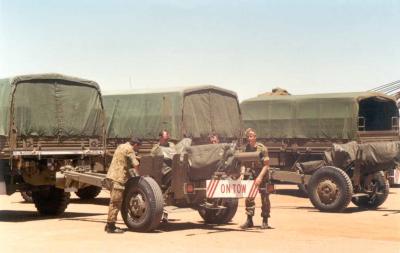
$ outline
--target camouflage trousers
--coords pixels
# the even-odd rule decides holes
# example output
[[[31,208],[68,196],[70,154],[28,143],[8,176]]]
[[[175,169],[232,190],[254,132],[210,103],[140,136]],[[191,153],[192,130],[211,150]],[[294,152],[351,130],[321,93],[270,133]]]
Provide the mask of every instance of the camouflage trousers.
[[[266,193],[265,191],[261,191],[263,192],[260,192],[261,198],[261,204],[262,202],[261,211],[261,217],[265,218],[269,218],[270,216],[270,207],[269,193]],[[255,198],[246,198],[245,201],[245,206],[246,214],[249,216],[254,216],[255,214]]]
[[[110,190],[110,202],[109,206],[107,222],[110,223],[114,223],[117,221],[117,217],[122,205],[124,186],[121,184],[117,182],[113,182],[113,183]]]
[[[269,196],[270,194],[265,190],[259,191],[261,198],[261,205],[262,203],[261,210],[261,217],[265,218],[269,218],[270,216],[270,212],[271,206]],[[246,215],[250,216],[254,216],[255,214],[255,198],[246,198],[245,201],[245,205]],[[256,170],[254,168],[249,171],[253,174],[248,178],[254,180],[259,174],[260,173],[260,169]],[[265,186],[268,180],[268,173],[263,179],[261,183],[261,186]]]

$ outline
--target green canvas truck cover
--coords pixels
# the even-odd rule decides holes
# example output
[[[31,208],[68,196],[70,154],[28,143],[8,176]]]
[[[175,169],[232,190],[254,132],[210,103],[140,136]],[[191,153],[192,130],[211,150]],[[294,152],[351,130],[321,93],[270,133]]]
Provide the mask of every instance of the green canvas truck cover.
[[[325,152],[325,160],[328,164],[336,166],[344,169],[356,161],[360,166],[363,173],[369,173],[384,170],[392,169],[395,167],[400,165],[400,141],[384,142],[375,142],[359,144],[354,141],[344,144],[333,144],[332,149]]]
[[[287,138],[328,139],[339,139],[350,140],[357,138],[358,126],[358,118],[360,115],[360,104],[364,101],[369,101],[384,102],[385,105],[381,111],[372,113],[378,122],[382,119],[391,121],[391,116],[398,116],[395,100],[391,97],[380,93],[368,92],[356,92],[354,93],[337,93],[305,95],[279,96],[260,96],[243,101],[240,106],[241,108],[244,126],[246,128],[250,127],[255,129],[258,137],[263,138],[282,139]],[[376,110],[377,108],[373,106],[365,107],[369,110]],[[386,126],[392,122],[385,122]]]
[[[223,143],[221,144],[212,144],[192,146],[185,148],[188,155],[189,164],[188,173],[190,180],[202,180],[211,179],[212,175],[218,168],[220,164],[223,160],[225,153],[230,149],[230,144]]]
[[[56,74],[39,74],[37,75],[26,75],[3,79],[0,80],[0,136],[9,136],[9,131],[10,123],[14,122],[15,129],[18,136],[26,137],[30,136],[35,137],[64,137],[101,136],[103,129],[101,94],[97,83],[88,80]],[[10,112],[14,116],[10,118]]]
[[[108,138],[128,138],[133,135],[145,139],[158,139],[158,133],[163,129],[169,130],[171,139],[179,140],[185,137],[198,138],[206,137],[212,132],[216,132],[221,136],[227,138],[238,138],[241,133],[241,115],[236,93],[220,88],[213,86],[200,86],[196,87],[176,88],[173,89],[152,91],[140,91],[114,92],[105,93],[103,100],[106,113],[107,129]]]

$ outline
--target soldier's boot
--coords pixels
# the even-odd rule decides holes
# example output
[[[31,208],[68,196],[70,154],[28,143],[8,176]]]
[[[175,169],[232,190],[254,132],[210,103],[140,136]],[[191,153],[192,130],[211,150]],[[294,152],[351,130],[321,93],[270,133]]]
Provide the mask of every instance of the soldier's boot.
[[[125,231],[120,228],[115,226],[115,223],[112,223],[108,222],[105,227],[105,231],[108,233],[124,233]]]
[[[247,215],[247,219],[245,223],[243,223],[240,227],[241,229],[245,229],[250,228],[254,226],[253,222],[252,217],[251,215]]]
[[[268,218],[266,218],[264,217],[262,222],[261,229],[270,229],[271,228],[268,224]]]

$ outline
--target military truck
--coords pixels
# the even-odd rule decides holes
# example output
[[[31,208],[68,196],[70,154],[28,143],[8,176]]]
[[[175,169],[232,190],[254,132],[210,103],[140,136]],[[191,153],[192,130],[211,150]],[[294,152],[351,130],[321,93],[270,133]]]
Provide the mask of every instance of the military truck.
[[[78,167],[85,170],[103,170],[105,147],[105,134],[104,115],[100,90],[97,83],[84,79],[56,74],[39,74],[35,75],[24,75],[0,80],[0,194],[12,194],[17,191],[31,192],[36,207],[41,214],[48,215],[61,214],[66,208],[69,201],[70,191],[78,190],[77,194],[83,198],[92,197],[98,194],[101,189],[87,184],[81,184],[73,189],[64,189],[63,176],[59,173],[61,169],[67,166]]]
[[[162,90],[141,90],[122,92],[105,92],[103,98],[107,121],[108,148],[111,149],[115,148],[117,144],[125,141],[129,136],[134,135],[142,139],[144,144],[140,151],[143,154],[149,152],[153,144],[157,142],[159,137],[158,134],[162,129],[167,129],[170,133],[171,141],[177,142],[186,137],[191,138],[194,144],[205,144],[209,142],[208,135],[213,132],[219,135],[221,142],[229,142],[241,139],[242,133],[242,124],[241,113],[236,93],[231,91],[214,86],[198,86],[178,88],[173,88]]]
[[[11,194],[17,191],[31,191],[34,202],[40,214],[51,215],[61,214],[67,206],[69,198],[69,191],[80,189],[99,189],[107,186],[106,173],[109,160],[105,160],[105,154],[112,155],[114,144],[123,142],[133,134],[140,137],[140,126],[135,126],[135,115],[130,103],[131,97],[118,98],[108,122],[109,134],[114,136],[110,140],[111,144],[106,152],[105,125],[101,94],[97,84],[87,80],[54,74],[19,76],[1,81],[2,108],[1,143],[1,193]],[[126,185],[122,213],[124,220],[130,229],[137,231],[150,231],[157,227],[160,222],[164,204],[196,208],[207,223],[225,223],[231,220],[237,210],[237,199],[210,199],[205,196],[207,179],[223,179],[229,176],[223,169],[231,146],[226,144],[187,146],[188,154],[178,152],[172,156],[172,178],[168,188],[160,190],[160,168],[165,165],[166,156],[142,156],[141,161],[141,175],[131,178]],[[139,123],[147,129],[144,137],[150,136],[154,140],[160,128],[171,128],[172,138],[190,136],[199,143],[205,142],[211,131],[217,132],[223,140],[237,138],[241,133],[240,109],[235,93],[214,87],[209,86],[204,88],[193,88],[156,97],[140,95],[144,100],[146,117],[140,118]],[[153,110],[148,110],[152,105],[161,106]],[[161,113],[163,121],[159,121]],[[89,195],[95,191],[89,190]],[[178,120],[171,123],[171,119]]]
[[[299,171],[304,175],[310,176],[314,171],[313,161],[320,161],[325,159],[325,151],[330,150],[332,146],[348,143],[353,141],[357,143],[386,142],[390,143],[399,140],[399,113],[394,98],[380,93],[370,92],[359,92],[357,93],[341,93],[286,96],[261,96],[243,101],[241,104],[244,126],[254,128],[257,133],[257,138],[269,148],[269,154],[271,158],[271,165],[284,171]],[[366,187],[363,183],[371,174],[362,169],[361,179],[351,173],[350,177],[355,188]],[[304,180],[296,180],[300,188],[306,193],[306,187]],[[390,171],[397,165],[393,164],[393,168],[385,168],[385,171]],[[289,181],[284,176],[280,181]]]
[[[271,166],[289,170],[294,166],[295,162],[301,162],[322,159],[325,151],[335,144],[346,143],[352,141],[359,143],[382,141],[394,141],[399,140],[399,113],[394,98],[380,93],[370,92],[357,92],[353,93],[338,93],[303,95],[275,96],[260,96],[243,101],[240,105],[242,113],[244,128],[252,127],[257,133],[257,139],[268,147],[271,160]]]

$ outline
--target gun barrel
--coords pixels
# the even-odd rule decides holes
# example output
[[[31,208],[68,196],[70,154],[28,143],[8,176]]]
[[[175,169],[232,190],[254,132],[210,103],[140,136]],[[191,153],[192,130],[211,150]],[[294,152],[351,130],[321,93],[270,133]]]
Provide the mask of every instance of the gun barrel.
[[[237,152],[234,154],[234,158],[241,162],[246,162],[259,161],[260,157],[260,152],[256,151],[257,152]]]

